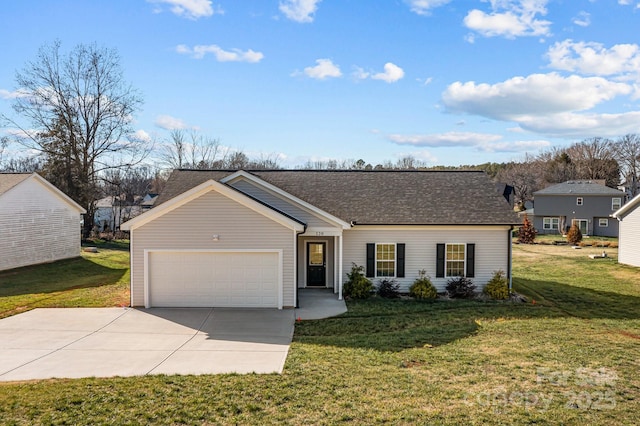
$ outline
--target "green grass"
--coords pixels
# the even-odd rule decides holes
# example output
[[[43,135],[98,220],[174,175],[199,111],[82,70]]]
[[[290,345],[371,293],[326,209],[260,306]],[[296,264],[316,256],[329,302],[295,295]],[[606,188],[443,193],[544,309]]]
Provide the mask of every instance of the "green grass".
[[[609,259],[592,260],[587,257],[591,249],[574,250],[566,246],[516,246],[514,250],[515,290],[530,297],[528,303],[465,301],[423,302],[375,299],[349,303],[349,312],[337,318],[297,323],[294,340],[282,375],[155,376],[130,378],[61,380],[0,384],[0,423],[5,424],[282,424],[572,424],[636,424],[640,389],[639,365],[640,353],[640,270],[622,266]]]
[[[89,253],[83,252],[81,257],[0,272],[0,318],[40,307],[88,307],[111,306],[129,306],[129,256],[128,251],[99,248],[100,253]]]

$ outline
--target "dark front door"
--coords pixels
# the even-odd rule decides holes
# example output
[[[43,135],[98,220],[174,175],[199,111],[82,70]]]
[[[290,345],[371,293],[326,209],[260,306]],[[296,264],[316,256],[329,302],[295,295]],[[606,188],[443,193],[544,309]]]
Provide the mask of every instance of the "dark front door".
[[[322,242],[309,242],[307,245],[307,286],[319,286],[326,287],[326,243]]]

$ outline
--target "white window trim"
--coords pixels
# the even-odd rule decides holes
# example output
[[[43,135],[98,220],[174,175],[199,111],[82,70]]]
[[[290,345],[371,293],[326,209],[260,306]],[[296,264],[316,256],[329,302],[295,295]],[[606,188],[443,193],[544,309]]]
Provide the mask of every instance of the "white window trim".
[[[543,229],[546,230],[559,230],[560,226],[560,218],[558,217],[544,217],[543,220]]]
[[[467,269],[466,270],[467,256],[467,244],[465,243],[446,243],[445,246],[445,253],[444,262],[445,262],[444,266],[445,278],[459,277],[461,275],[448,275],[447,270],[448,272],[447,264],[449,261],[447,258],[448,250],[448,246],[455,245],[461,245],[464,247],[463,264],[463,272],[462,276],[465,277]],[[460,261],[455,261],[458,262]]]
[[[616,211],[620,209],[622,205],[622,199],[619,197],[613,197],[612,200],[612,211]],[[617,199],[617,203],[613,202]],[[617,207],[614,206],[614,204],[617,204]]]
[[[576,200],[576,205],[580,206],[584,205],[584,202],[583,197],[577,197]]]
[[[374,274],[375,278],[383,278],[381,279],[390,278],[396,278],[397,264],[397,243],[375,243],[374,262]],[[393,261],[394,265],[393,270],[393,276],[378,276],[378,253],[377,249],[379,245],[394,245],[394,257]],[[379,260],[382,261],[380,262],[389,260]]]
[[[598,221],[598,226],[601,227],[608,227],[609,225],[609,220],[606,218],[600,218]]]

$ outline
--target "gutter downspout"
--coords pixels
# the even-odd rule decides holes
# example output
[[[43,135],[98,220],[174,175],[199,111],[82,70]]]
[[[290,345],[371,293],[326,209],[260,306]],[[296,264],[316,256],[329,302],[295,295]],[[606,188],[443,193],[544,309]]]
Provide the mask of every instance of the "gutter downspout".
[[[303,231],[299,232],[294,232],[294,260],[293,258],[294,264],[294,286],[295,304],[295,308],[299,308],[298,287],[297,288],[298,280],[298,264],[297,260],[298,252],[298,237],[306,233],[307,229],[307,225],[305,222],[304,226]]]
[[[511,294],[512,288],[512,232],[515,226],[511,225],[509,230],[508,233],[508,285],[509,291]]]

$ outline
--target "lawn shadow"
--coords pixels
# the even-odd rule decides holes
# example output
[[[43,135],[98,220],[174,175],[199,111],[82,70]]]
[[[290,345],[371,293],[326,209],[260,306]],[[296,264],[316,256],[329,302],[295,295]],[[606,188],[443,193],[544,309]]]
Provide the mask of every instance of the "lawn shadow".
[[[539,281],[517,278],[514,282],[514,289],[541,303],[557,310],[564,316],[576,317],[586,319],[640,319],[640,297],[622,294],[611,291],[603,291],[573,286],[551,281]]]
[[[393,300],[373,299],[362,301],[352,301],[348,303],[349,312],[341,316],[323,320],[306,321],[296,324],[294,341],[307,343],[395,352],[410,348],[429,346],[439,346],[472,336],[479,330],[478,321],[497,319],[532,319],[554,318],[609,319],[620,320],[640,318],[640,297],[576,287],[555,282],[518,279],[515,286],[516,290],[529,296],[528,303],[469,300],[440,300],[433,302],[422,302],[410,300]]]
[[[4,271],[0,271],[0,297],[15,296],[33,294],[44,294],[76,289],[96,287],[115,284],[127,273],[128,268],[109,268],[82,257],[77,257],[57,261],[50,263],[28,266]]]

